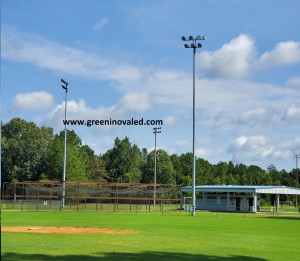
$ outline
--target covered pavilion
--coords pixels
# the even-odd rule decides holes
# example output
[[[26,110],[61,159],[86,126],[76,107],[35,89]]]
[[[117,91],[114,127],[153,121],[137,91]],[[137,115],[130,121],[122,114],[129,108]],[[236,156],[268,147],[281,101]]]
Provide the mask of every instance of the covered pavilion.
[[[248,212],[256,212],[260,210],[260,206],[259,197],[260,194],[271,194],[276,195],[276,211],[279,212],[280,202],[280,195],[300,195],[300,188],[281,186],[260,186],[238,185],[205,185],[203,186],[195,186],[196,198],[196,209],[199,210],[222,211],[239,212],[239,211]],[[180,192],[181,196],[181,208],[185,204],[186,194],[192,192],[192,186],[185,186],[187,187],[182,187]]]

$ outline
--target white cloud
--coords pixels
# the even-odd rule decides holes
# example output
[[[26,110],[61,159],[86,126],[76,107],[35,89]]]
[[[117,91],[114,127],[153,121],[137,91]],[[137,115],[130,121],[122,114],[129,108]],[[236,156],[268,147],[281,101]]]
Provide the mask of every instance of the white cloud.
[[[289,79],[288,79],[286,83],[287,85],[291,86],[300,87],[300,77],[293,77]]]
[[[43,110],[51,108],[53,104],[54,99],[53,95],[44,91],[40,91],[42,92],[21,93],[16,95],[12,101],[11,105],[11,109],[14,110],[20,111],[27,110]]]
[[[200,149],[195,150],[195,153],[196,157],[201,158],[206,158],[210,156],[210,153],[206,150],[204,148],[200,148]]]
[[[115,108],[114,106],[113,112],[116,114],[122,114],[130,112],[141,112],[149,110],[151,107],[151,100],[149,94],[145,92],[141,93],[128,93],[124,95],[119,103]]]
[[[255,49],[254,40],[247,35],[241,34],[236,38],[225,44],[219,49],[215,51],[211,52],[205,51],[200,53],[200,66],[206,70],[207,75],[211,77],[222,78],[242,78],[246,76],[251,68],[251,64],[255,57]]]
[[[176,122],[176,117],[174,116],[170,116],[166,117],[163,121],[164,125],[174,125]]]
[[[237,138],[236,138],[231,146],[230,145],[229,152],[233,152],[233,159],[236,161],[242,161],[246,159],[248,157],[253,159],[254,158],[258,159],[263,158],[265,158],[271,155],[274,149],[273,147],[268,144],[267,139],[266,137],[262,136],[251,136],[249,137],[245,136],[241,136]]]
[[[37,35],[21,33],[17,30],[12,28],[4,28],[1,36],[2,40],[2,58],[15,61],[32,63],[37,66],[55,71],[62,72],[67,74],[86,77],[92,79],[123,81],[136,81],[142,79],[142,73],[140,69],[134,66],[114,60],[105,58],[69,47],[63,46],[54,42],[49,41]]]
[[[279,121],[280,116],[276,114],[276,113],[273,109],[264,107],[258,107],[245,112],[243,114],[238,117],[237,122],[238,124],[247,125],[252,127],[258,125],[265,125],[273,124]]]
[[[271,138],[262,135],[256,136],[247,136],[243,135],[236,138],[233,143],[229,147],[227,152],[232,153],[233,161],[236,162],[248,162],[255,161],[278,160],[283,160],[291,156],[293,153],[292,149],[286,147],[286,142],[275,140]]]
[[[184,153],[191,150],[192,146],[192,141],[189,139],[185,139],[183,140],[179,139],[174,141],[168,146],[168,150],[170,154],[177,153]]]
[[[290,41],[286,41],[288,42],[284,42],[278,43],[272,51],[268,51],[262,54],[261,56],[256,62],[255,66],[256,66],[261,69],[264,69],[277,66],[290,64],[299,63],[300,61],[300,42]]]
[[[217,115],[214,119],[213,126],[216,128],[233,127],[235,124],[235,122],[232,116],[226,111],[221,111],[221,112],[217,114]]]
[[[283,120],[289,121],[300,120],[300,106],[296,104],[291,104],[293,105],[288,106],[288,108],[287,108],[283,117]]]
[[[184,108],[190,108],[192,103],[192,80],[189,73],[182,71],[138,67],[124,62],[104,58],[72,48],[63,46],[46,40],[36,35],[24,34],[12,28],[4,28],[3,33],[3,39],[2,54],[3,58],[22,62],[29,62],[48,69],[73,75],[99,80],[106,80],[118,82],[112,86],[118,89],[121,93],[146,92],[149,98],[143,97],[144,105],[140,104],[141,108],[146,107],[152,102],[162,105],[169,105]],[[225,109],[230,114],[240,111],[247,111],[254,107],[265,106],[272,107],[279,102],[272,98],[277,97],[284,101],[294,102],[299,96],[295,90],[289,92],[271,84],[250,82],[236,78],[242,77],[248,74],[255,51],[254,41],[249,36],[242,34],[214,52],[202,52],[206,58],[205,66],[210,74],[235,78],[235,79],[196,79],[196,108],[207,108],[206,114],[216,115]],[[223,124],[220,117],[215,124]]]
[[[224,44],[221,48],[215,51],[204,51],[199,54],[199,63],[209,77],[216,78],[228,78],[239,79],[243,78],[254,70],[261,69],[266,69],[283,65],[299,63],[300,61],[300,42],[292,41],[281,42],[277,44],[273,50],[264,52],[260,57],[256,57],[256,51],[255,42],[249,35],[242,34],[233,39],[228,43]]]
[[[95,30],[99,30],[108,25],[109,23],[109,19],[106,17],[101,18],[98,22],[97,22],[94,24],[93,29]]]

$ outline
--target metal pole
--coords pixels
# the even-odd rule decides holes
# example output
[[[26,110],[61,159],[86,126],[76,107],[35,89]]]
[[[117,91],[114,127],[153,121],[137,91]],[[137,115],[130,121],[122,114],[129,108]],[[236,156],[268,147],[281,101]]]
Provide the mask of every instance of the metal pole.
[[[185,48],[193,48],[193,139],[193,145],[192,152],[193,156],[192,165],[192,208],[191,215],[195,217],[196,207],[196,195],[195,190],[196,170],[196,166],[195,145],[195,126],[196,122],[195,101],[195,62],[196,50],[197,48],[201,48],[202,46],[199,42],[197,45],[197,41],[204,40],[208,39],[207,38],[206,36],[196,36],[198,37],[189,36],[188,38],[183,36],[181,39],[184,41],[191,41],[192,43],[191,45],[185,44],[184,45]]]
[[[156,199],[155,201],[156,195],[156,176],[157,172],[156,159],[157,154],[156,156],[156,134],[157,136],[156,128],[154,133],[155,135],[155,152],[154,152],[155,154],[154,159],[155,157],[154,164],[154,193],[153,197],[154,196],[153,204],[155,207],[156,203]]]
[[[2,161],[2,122],[0,119],[0,238],[2,238],[2,169],[1,171],[2,167],[1,163]]]
[[[67,90],[65,93],[65,120],[64,137],[64,153],[63,170],[63,188],[62,203],[62,207],[64,207],[65,201],[65,189],[66,173],[66,156],[67,150],[66,146],[67,142],[67,136],[66,119],[67,103]]]
[[[296,178],[296,180],[297,184],[296,182],[297,189],[298,187],[298,163],[299,153],[296,158],[296,175],[297,173]],[[296,209],[298,206],[298,202],[297,201],[298,195],[296,195]]]
[[[64,149],[63,168],[63,172],[62,187],[63,185],[62,192],[62,207],[64,207],[65,203],[65,190],[66,172],[66,162],[67,144],[67,130],[66,125],[67,107],[67,99],[68,83],[61,79],[61,82],[65,84],[66,85],[62,85],[62,88],[65,89],[65,119],[64,126],[65,124],[64,133]]]
[[[296,154],[294,157],[296,160],[296,185],[298,189],[298,159],[300,156],[300,154]],[[297,193],[296,196],[296,210],[298,206],[298,204],[297,200],[298,196]]]
[[[195,188],[195,122],[196,118],[195,109],[195,61],[196,47],[194,47],[193,50],[193,149],[192,153],[193,153],[192,172],[192,216],[195,216],[196,201]],[[194,45],[196,46],[195,43]]]
[[[2,195],[1,193],[2,189],[1,191],[2,185],[2,164],[1,166],[2,162],[2,122],[0,119],[0,199],[1,201],[1,197]]]
[[[154,196],[153,203],[154,207],[156,204],[156,185],[157,181],[156,183],[157,175],[157,166],[156,162],[157,158],[156,145],[156,136],[159,132],[160,133],[162,132],[157,130],[162,128],[160,127],[157,127],[153,128],[154,132],[153,132],[155,136],[155,146],[154,155],[155,153],[154,158],[154,187],[153,198]]]

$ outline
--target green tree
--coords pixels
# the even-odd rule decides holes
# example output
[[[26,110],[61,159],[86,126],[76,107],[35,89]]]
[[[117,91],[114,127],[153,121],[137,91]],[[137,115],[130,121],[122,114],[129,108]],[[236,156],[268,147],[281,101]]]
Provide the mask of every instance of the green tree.
[[[91,168],[91,179],[92,181],[107,182],[109,178],[106,169],[106,163],[104,159],[100,156],[96,156],[96,154],[93,158],[93,159],[90,166]]]
[[[92,179],[92,166],[94,158],[94,152],[87,145],[83,145],[81,140],[74,131],[67,130],[67,138],[66,177],[66,181],[88,181]],[[64,131],[59,132],[61,133],[55,135],[53,142],[50,147],[47,157],[48,175],[49,180],[62,180],[63,166],[64,142]]]
[[[141,179],[141,168],[143,161],[143,157],[141,152],[137,145],[133,145],[131,149],[131,157],[132,165],[130,169],[125,175],[125,176],[123,180],[124,182],[135,183],[139,183]]]
[[[282,173],[278,171],[275,165],[274,164],[270,164],[272,165],[269,165],[267,169],[267,173],[269,176],[271,180],[272,185],[278,186],[282,185],[281,180],[282,182]]]
[[[213,184],[213,178],[214,180],[212,173],[212,165],[207,161],[201,158],[197,158],[196,163],[196,184],[199,185],[206,185]]]
[[[115,140],[114,147],[106,152],[103,157],[106,162],[106,169],[109,177],[109,181],[116,182],[139,182],[141,178],[141,174],[142,154],[137,146],[135,145],[132,146],[130,142],[128,136],[121,140],[117,137]]]
[[[29,180],[38,180],[41,174],[47,171],[45,167],[45,162],[48,149],[53,139],[53,129],[44,127],[41,128],[37,127],[35,123],[31,122],[27,122],[24,120],[19,118],[15,118],[2,126],[2,167],[4,179],[3,181],[11,181],[16,180],[20,181]]]
[[[182,174],[182,166],[180,161],[180,157],[176,154],[172,154],[170,157],[173,167],[174,175],[176,179],[176,184],[184,184],[184,178]]]
[[[179,156],[176,154],[171,155],[171,159],[173,166],[174,170],[174,174],[176,178],[176,184],[184,186],[187,186],[192,184],[192,162],[193,154],[191,153],[184,153],[186,154],[182,154]]]
[[[238,184],[241,185],[251,185],[251,183],[247,178],[247,166],[243,164],[237,164],[234,169],[234,170]]]
[[[156,168],[157,166],[156,175],[156,183],[159,184],[176,184],[176,178],[174,174],[174,171],[171,159],[169,155],[164,150],[160,149],[159,148],[156,152]],[[152,151],[148,154],[147,159],[147,165],[143,172],[142,177],[142,182],[147,183],[153,183],[154,181],[154,151]]]

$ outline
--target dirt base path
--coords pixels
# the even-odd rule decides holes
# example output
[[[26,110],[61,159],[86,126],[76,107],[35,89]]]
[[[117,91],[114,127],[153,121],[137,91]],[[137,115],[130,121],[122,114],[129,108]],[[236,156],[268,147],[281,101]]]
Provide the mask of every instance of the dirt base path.
[[[130,230],[119,230],[103,228],[78,227],[58,227],[38,226],[5,226],[1,228],[2,231],[11,232],[18,232],[39,233],[47,233],[68,234],[89,234],[93,233],[106,234],[132,234],[136,233],[136,231]]]

